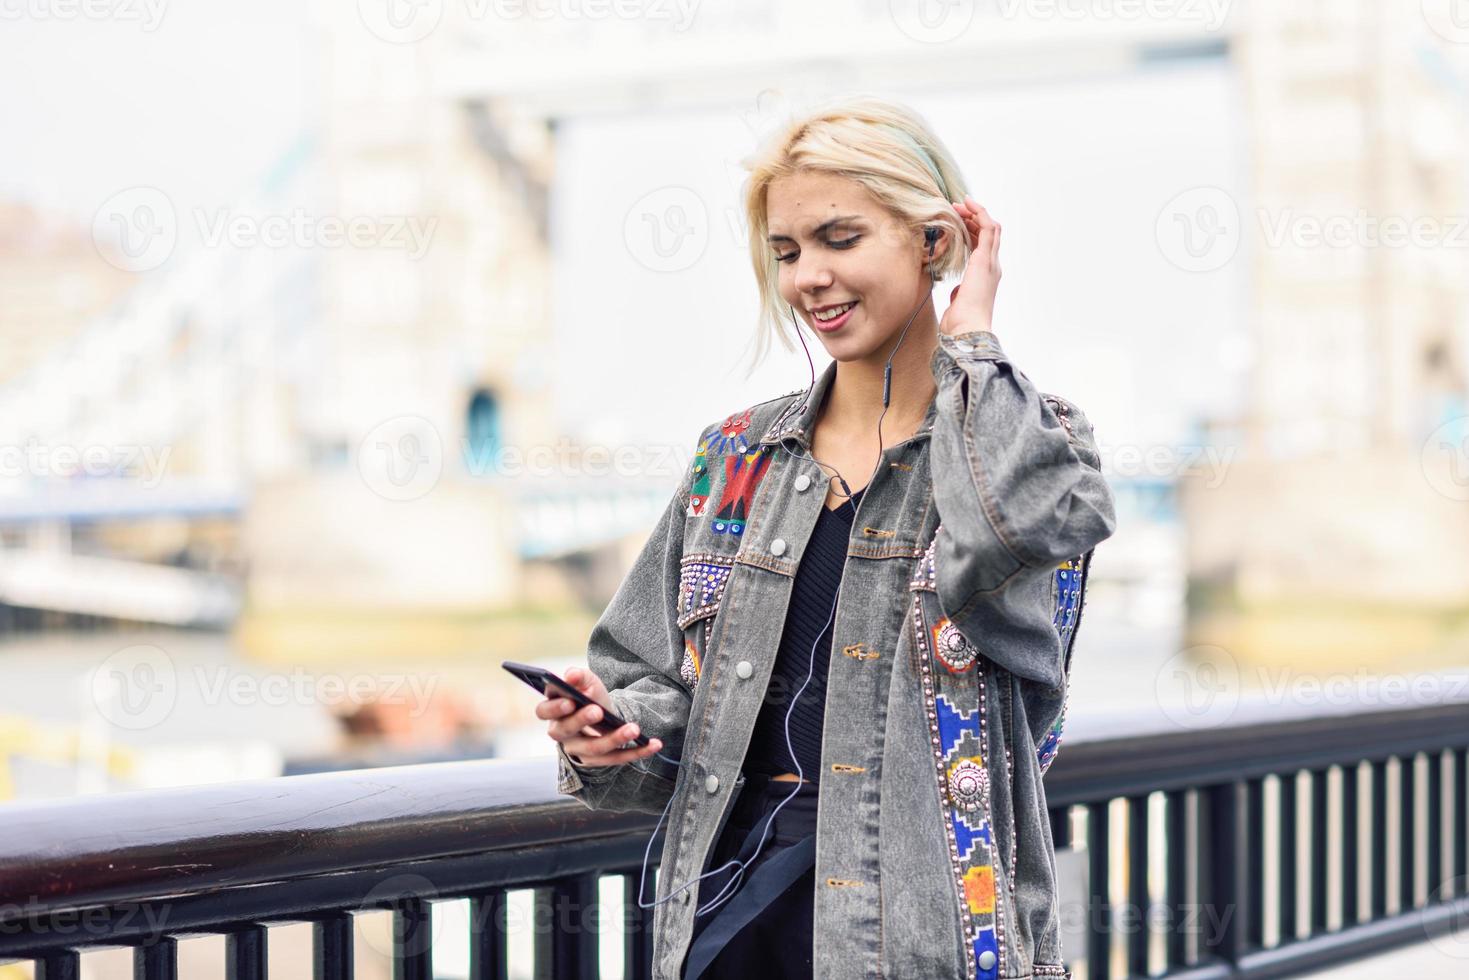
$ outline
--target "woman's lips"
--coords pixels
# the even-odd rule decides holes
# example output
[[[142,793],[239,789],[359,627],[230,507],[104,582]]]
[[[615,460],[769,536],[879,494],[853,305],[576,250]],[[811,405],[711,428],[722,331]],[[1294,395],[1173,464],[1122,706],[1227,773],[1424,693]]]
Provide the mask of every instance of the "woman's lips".
[[[833,320],[825,321],[817,320],[813,313],[811,320],[814,327],[821,332],[831,332],[840,329],[849,319],[855,311],[858,304],[854,303],[845,313]]]

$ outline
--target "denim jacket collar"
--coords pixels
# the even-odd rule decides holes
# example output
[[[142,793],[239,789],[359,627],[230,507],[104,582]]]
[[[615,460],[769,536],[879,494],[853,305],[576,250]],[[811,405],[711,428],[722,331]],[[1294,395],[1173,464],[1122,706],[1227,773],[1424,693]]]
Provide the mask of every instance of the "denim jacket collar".
[[[758,444],[778,444],[786,438],[793,437],[808,446],[817,415],[826,393],[835,378],[837,363],[834,359],[817,376],[808,396],[804,398],[805,388],[792,392],[790,405],[775,418],[760,440]],[[953,358],[941,344],[936,347],[930,359],[930,368],[936,380],[940,379],[947,366],[954,363]],[[927,437],[931,434],[937,415],[937,396],[930,401],[923,420],[910,438]]]

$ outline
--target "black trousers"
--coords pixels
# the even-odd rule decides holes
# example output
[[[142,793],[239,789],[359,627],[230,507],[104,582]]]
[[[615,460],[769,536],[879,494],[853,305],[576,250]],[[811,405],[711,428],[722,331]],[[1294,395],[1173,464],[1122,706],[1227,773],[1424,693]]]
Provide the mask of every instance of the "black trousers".
[[[768,825],[770,814],[780,806],[764,843],[735,888],[724,892],[737,866],[699,882],[696,910],[722,894],[730,897],[708,913],[695,916],[690,950],[694,949],[701,935],[726,912],[746,883],[770,860],[816,833],[818,784],[777,781],[761,774],[747,774],[747,780],[703,871],[707,873],[735,859],[757,825]],[[812,977],[814,868],[808,868],[792,885],[767,900],[756,915],[724,944],[699,980],[808,978]],[[780,807],[794,789],[796,795]]]

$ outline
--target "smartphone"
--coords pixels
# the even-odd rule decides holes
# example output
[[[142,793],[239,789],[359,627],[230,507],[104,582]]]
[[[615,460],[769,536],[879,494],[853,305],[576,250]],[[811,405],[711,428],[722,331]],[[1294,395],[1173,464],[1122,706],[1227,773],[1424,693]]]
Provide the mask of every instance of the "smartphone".
[[[548,697],[564,696],[570,698],[580,709],[596,703],[584,695],[571,684],[550,671],[538,666],[506,660],[502,662],[502,667]],[[610,734],[628,723],[607,707],[602,706],[603,718],[590,726],[603,734]],[[651,740],[642,731],[631,741],[638,746],[647,746]],[[557,690],[547,691],[549,685]]]

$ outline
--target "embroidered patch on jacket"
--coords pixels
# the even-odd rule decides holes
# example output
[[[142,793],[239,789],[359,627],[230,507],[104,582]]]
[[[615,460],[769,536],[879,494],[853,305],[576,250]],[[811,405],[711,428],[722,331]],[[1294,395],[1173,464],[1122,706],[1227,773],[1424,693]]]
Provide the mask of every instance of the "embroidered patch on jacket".
[[[973,666],[978,656],[977,650],[950,619],[943,617],[933,625],[933,648],[936,656],[949,672],[953,674],[962,673]]]
[[[909,583],[909,590],[921,590],[936,591],[936,577],[934,559],[938,531],[942,526],[941,522],[935,529],[934,534],[921,558],[916,562],[914,572]]]
[[[1055,571],[1056,585],[1056,601],[1053,613],[1053,622],[1061,637],[1063,651],[1075,626],[1080,605],[1081,587],[1082,559],[1078,556],[1061,563]]]
[[[914,594],[912,605],[925,708],[932,737],[932,751],[956,891],[966,940],[967,976],[993,980],[1004,972],[1004,931],[1000,906],[996,899],[994,851],[990,805],[990,775],[984,753],[986,743],[984,672],[976,670],[954,675],[932,669],[931,663],[939,657],[933,640],[937,633],[927,625],[921,596]],[[967,712],[962,706],[974,704]]]
[[[693,479],[690,489],[686,515],[691,517],[702,516],[710,494],[710,479],[708,463],[709,438],[705,438],[701,441],[692,464]]]
[[[1057,630],[1063,656],[1073,634],[1079,613],[1082,589],[1082,558],[1078,557],[1062,562],[1055,571],[1056,598],[1053,613],[1053,624]],[[1063,708],[1037,748],[1038,763],[1044,775],[1058,754],[1065,718],[1065,703]],[[1069,697],[1069,683],[1066,697]]]
[[[1043,395],[1043,400],[1050,406],[1066,433],[1069,442],[1074,442],[1075,438],[1068,404],[1063,400],[1053,395]]]
[[[677,624],[681,630],[702,616],[716,612],[731,570],[734,558],[701,553],[684,557],[681,564],[677,612]]]
[[[758,485],[769,468],[772,456],[762,446],[749,452],[725,457],[725,480],[719,504],[710,527],[714,533],[739,535],[743,533]]]
[[[692,641],[686,638],[684,654],[680,670],[681,677],[690,688],[696,687],[701,671],[700,657]]]
[[[747,409],[740,413],[733,413],[721,423],[719,434],[713,438],[711,446],[711,455],[719,456],[745,453],[750,450],[747,433],[752,423],[752,409]]]

